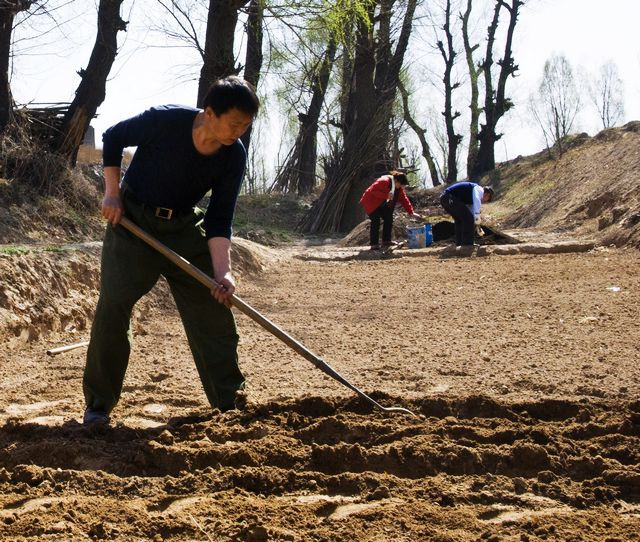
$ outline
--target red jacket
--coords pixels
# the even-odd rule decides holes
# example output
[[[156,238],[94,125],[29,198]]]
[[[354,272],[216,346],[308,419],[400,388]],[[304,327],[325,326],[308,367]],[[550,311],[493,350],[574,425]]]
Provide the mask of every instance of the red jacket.
[[[386,175],[377,179],[364,193],[359,202],[363,207],[366,214],[369,215],[375,211],[383,202],[387,201],[390,192],[392,192],[394,187],[394,181],[392,175]],[[408,214],[412,215],[415,212],[409,200],[403,187],[400,186],[397,201],[399,201]]]

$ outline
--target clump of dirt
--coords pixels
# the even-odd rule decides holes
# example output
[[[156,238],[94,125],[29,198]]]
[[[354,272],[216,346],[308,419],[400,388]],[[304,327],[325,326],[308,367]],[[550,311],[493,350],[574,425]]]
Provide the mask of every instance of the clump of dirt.
[[[433,214],[442,214],[442,210],[439,199],[445,187],[444,184],[436,187],[427,189],[412,188],[408,188],[407,191],[408,196],[415,209],[420,209],[419,213],[429,216]]]
[[[505,227],[525,228],[530,227],[569,232],[582,236],[589,236],[605,244],[640,246],[640,177],[637,173],[640,169],[640,122],[632,122],[623,127],[606,130],[591,138],[587,136],[580,137],[561,156],[553,156],[546,151],[530,157],[520,157],[499,165],[484,182],[493,184],[498,190],[498,198],[495,204],[489,204],[487,212],[494,213]]]
[[[240,277],[259,274],[265,270],[270,266],[282,258],[282,255],[276,251],[266,246],[249,240],[238,237],[232,237],[231,257],[234,274]]]

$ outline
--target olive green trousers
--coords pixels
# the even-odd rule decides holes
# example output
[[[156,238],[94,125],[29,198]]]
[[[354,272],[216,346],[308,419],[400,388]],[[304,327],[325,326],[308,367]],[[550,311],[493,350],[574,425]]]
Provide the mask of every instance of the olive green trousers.
[[[244,387],[244,378],[238,366],[237,350],[238,336],[232,311],[213,299],[208,289],[151,247],[121,226],[108,225],[102,249],[100,294],[92,327],[84,374],[83,387],[87,407],[103,410],[109,414],[119,400],[132,345],[131,316],[135,303],[154,286],[161,274],[166,278],[177,306],[205,393],[212,407],[227,410],[234,407],[235,392]],[[148,233],[185,258],[208,275],[213,276],[212,261],[202,225],[202,210],[181,213],[168,220],[156,217],[153,209],[138,202],[126,191],[124,197],[125,215]]]

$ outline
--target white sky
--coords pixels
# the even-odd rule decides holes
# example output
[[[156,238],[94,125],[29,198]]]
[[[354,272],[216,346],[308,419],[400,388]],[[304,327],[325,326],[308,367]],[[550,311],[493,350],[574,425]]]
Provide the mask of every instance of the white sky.
[[[595,74],[603,63],[612,60],[617,64],[625,87],[625,121],[640,119],[640,40],[638,36],[638,22],[640,18],[640,0],[530,0],[525,6],[516,33],[514,56],[520,67],[520,76],[507,87],[516,101],[516,113],[502,128],[510,133],[505,137],[508,157],[513,158],[519,154],[527,154],[543,148],[542,141],[536,130],[523,125],[527,96],[536,86],[541,76],[544,64],[551,54],[556,53],[565,55],[577,71],[581,68]],[[588,97],[585,92],[583,110],[578,120],[578,129],[593,134],[600,130],[595,112],[591,111]]]
[[[529,94],[537,85],[545,61],[554,53],[564,54],[576,70],[582,68],[594,73],[610,58],[617,63],[626,89],[626,108],[625,121],[640,119],[640,40],[637,35],[640,18],[640,0],[528,0],[523,9],[516,31],[514,56],[520,67],[519,78],[509,81],[507,89],[516,102],[515,112],[498,127],[507,134],[496,149],[498,159],[536,152],[544,146],[535,127],[525,125],[526,101]],[[153,0],[125,0],[125,19],[130,20],[129,32],[120,36],[122,45],[107,88],[107,96],[94,123],[98,142],[104,129],[153,105],[164,103],[194,104],[199,66],[194,52],[183,49],[150,48],[145,46],[162,40],[146,27],[152,18]],[[96,9],[93,2],[83,0],[72,5],[76,16],[65,37],[53,36],[50,44],[31,51],[25,43],[19,44],[12,81],[12,89],[17,102],[70,102],[79,80],[75,72],[87,64],[95,36]],[[592,134],[598,131],[595,113],[589,112],[586,97],[579,128]],[[196,67],[185,77],[185,66],[192,63]],[[496,49],[496,59],[502,54]],[[465,127],[460,125],[459,130],[464,133]]]

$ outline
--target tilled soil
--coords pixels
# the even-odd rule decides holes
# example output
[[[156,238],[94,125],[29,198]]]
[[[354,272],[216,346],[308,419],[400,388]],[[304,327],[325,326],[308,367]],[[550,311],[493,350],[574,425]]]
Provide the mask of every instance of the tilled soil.
[[[257,279],[244,279],[237,292],[385,406],[405,406],[418,417],[377,411],[239,314],[241,365],[248,379],[249,404],[243,411],[211,412],[208,408],[175,311],[170,304],[157,304],[137,322],[137,337],[122,397],[108,429],[81,427],[83,351],[78,350],[50,358],[43,353],[54,340],[7,346],[0,368],[0,538],[15,540],[102,540],[331,541],[576,540],[640,540],[640,372],[637,323],[640,292],[637,251],[596,250],[586,254],[524,255],[444,259],[435,257],[281,262]]]

